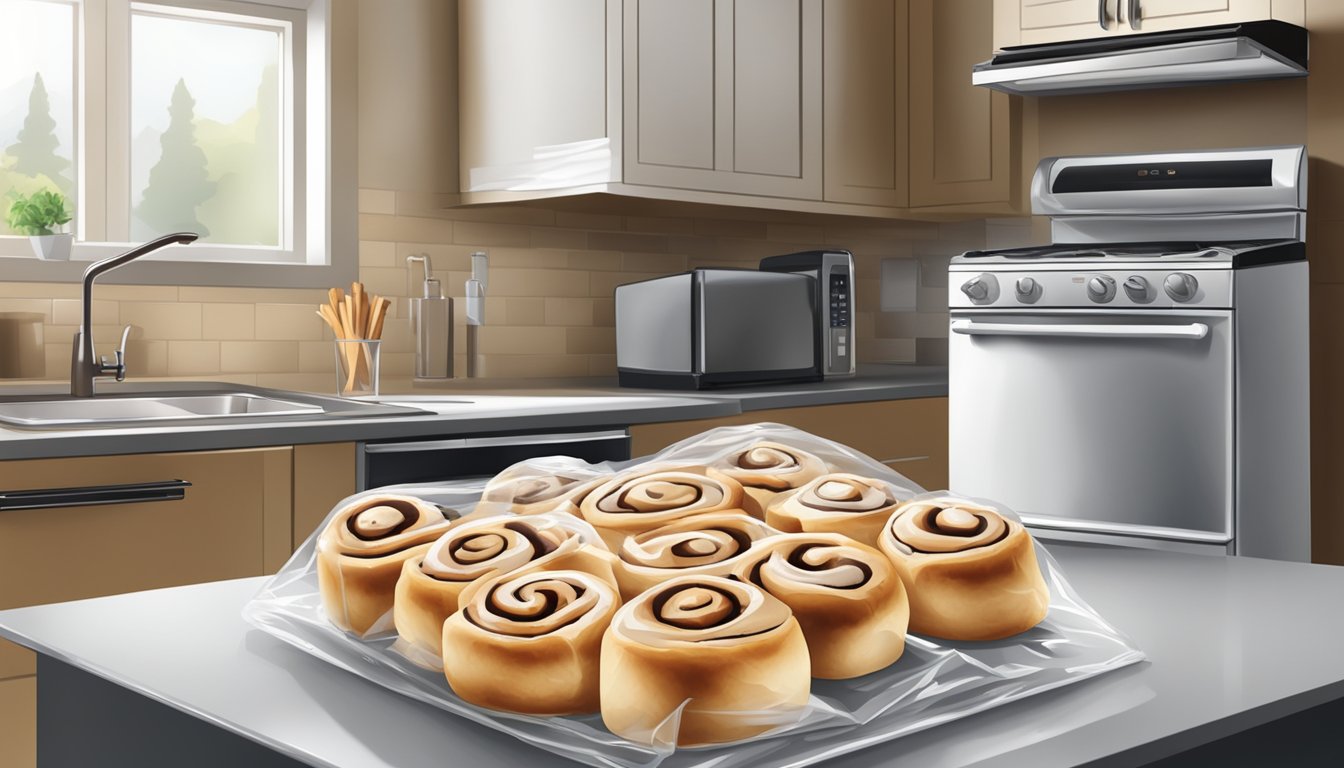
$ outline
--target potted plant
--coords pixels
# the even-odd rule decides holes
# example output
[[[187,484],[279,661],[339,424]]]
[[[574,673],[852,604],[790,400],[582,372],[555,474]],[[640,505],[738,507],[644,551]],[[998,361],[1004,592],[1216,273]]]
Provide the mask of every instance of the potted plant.
[[[61,193],[48,189],[36,191],[31,196],[19,195],[10,206],[7,217],[8,226],[15,232],[28,235],[34,251],[39,258],[47,260],[69,260],[74,235],[56,231],[72,219],[66,204],[66,199]]]

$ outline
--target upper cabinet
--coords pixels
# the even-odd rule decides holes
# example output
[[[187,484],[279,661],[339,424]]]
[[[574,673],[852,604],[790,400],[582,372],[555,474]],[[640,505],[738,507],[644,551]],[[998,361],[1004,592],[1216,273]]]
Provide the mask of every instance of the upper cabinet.
[[[996,0],[994,44],[999,48],[1015,45],[1043,43],[1179,29],[1249,21],[1276,19],[1304,25],[1306,0]]]
[[[459,0],[460,159],[462,199],[467,204],[600,192],[674,200],[828,213],[907,217],[913,208],[977,205],[987,211],[1006,211],[1011,186],[1006,152],[1010,136],[1007,102],[970,85],[970,66],[992,55],[991,0]]]
[[[813,200],[821,199],[822,173],[821,0],[626,0],[624,45],[625,109],[625,181],[631,184]]]

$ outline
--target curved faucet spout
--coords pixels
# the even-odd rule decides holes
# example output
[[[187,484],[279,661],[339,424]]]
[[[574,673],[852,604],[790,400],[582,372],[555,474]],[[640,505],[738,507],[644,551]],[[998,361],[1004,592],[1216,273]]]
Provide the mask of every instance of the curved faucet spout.
[[[179,232],[157,238],[118,255],[91,264],[84,271],[82,281],[82,311],[80,328],[74,339],[71,370],[71,396],[84,397],[93,396],[94,380],[100,376],[115,375],[119,380],[124,374],[124,362],[120,353],[116,365],[107,366],[95,359],[91,328],[91,308],[93,284],[97,277],[140,257],[171,244],[188,244],[198,239],[199,235],[191,232]]]

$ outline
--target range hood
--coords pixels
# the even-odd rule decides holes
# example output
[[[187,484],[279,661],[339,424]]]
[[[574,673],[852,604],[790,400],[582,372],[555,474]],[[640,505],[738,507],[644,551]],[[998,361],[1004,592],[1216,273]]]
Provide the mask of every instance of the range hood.
[[[1017,95],[1049,95],[1207,84],[1217,82],[1299,77],[1307,76],[1308,38],[1306,29],[1281,21],[1263,21],[1165,32],[1110,37],[1060,43],[1009,47],[1000,51],[990,60],[973,67],[972,83]]]

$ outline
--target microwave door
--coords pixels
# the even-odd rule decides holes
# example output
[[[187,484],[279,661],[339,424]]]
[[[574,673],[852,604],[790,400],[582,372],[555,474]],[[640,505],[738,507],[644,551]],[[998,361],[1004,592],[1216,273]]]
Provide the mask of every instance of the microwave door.
[[[700,338],[698,367],[704,377],[725,381],[774,380],[819,378],[815,279],[799,274],[720,270],[698,273],[702,280],[698,320]]]

